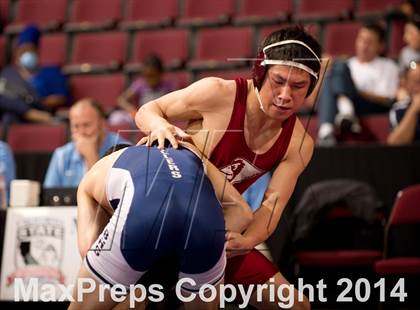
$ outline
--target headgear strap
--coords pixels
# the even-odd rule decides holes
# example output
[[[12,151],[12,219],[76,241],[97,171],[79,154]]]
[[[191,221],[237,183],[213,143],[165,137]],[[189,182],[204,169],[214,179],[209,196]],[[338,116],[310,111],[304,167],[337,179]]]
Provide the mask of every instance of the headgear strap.
[[[298,44],[303,46],[311,52],[314,56],[317,61],[321,64],[321,61],[317,55],[308,45],[301,41],[297,40],[286,40],[278,42],[268,45],[263,48],[264,60],[260,62],[262,66],[269,65],[277,64],[282,65],[286,65],[296,67],[301,69],[307,72],[313,76],[317,79],[318,79],[318,74],[310,68],[307,66],[301,63],[295,61],[283,60],[278,60],[268,59],[267,57],[266,50],[267,50],[274,47],[279,46],[290,44]]]

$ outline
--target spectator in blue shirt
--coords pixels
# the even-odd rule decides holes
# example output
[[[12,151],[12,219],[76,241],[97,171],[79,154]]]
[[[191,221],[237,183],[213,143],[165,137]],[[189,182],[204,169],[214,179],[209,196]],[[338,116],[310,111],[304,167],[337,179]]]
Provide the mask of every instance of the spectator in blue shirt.
[[[0,74],[0,113],[4,126],[14,122],[28,121],[29,122],[47,122],[51,121],[52,115],[58,108],[69,103],[69,94],[65,77],[61,72],[59,67],[53,66],[39,66],[38,46],[40,37],[40,32],[36,26],[27,26],[20,34],[17,39],[14,54],[14,64],[5,67]]]
[[[117,144],[123,143],[132,144],[117,135],[106,130],[106,120],[105,115],[99,103],[92,99],[88,98],[79,101],[74,104],[69,111],[70,125],[72,141],[55,150],[49,165],[44,183],[44,187],[77,187],[85,172],[91,168],[99,158],[103,156],[108,149]]]
[[[419,116],[420,112],[420,61],[412,61],[409,66],[406,73],[406,88],[409,96],[395,103],[390,112],[390,122],[392,127],[392,131],[388,137],[388,144],[395,145],[402,145],[420,141],[420,120]]]
[[[6,195],[6,202],[8,205],[10,190],[10,185],[11,181],[15,179],[15,165],[14,158],[9,146],[5,143],[1,141],[0,142],[0,178],[3,178],[2,182],[4,182],[5,189]]]

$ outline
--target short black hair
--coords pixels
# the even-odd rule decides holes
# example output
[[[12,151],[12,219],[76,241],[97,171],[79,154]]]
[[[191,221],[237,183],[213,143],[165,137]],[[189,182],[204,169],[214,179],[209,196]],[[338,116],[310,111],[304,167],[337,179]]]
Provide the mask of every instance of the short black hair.
[[[124,143],[119,143],[121,144],[117,144],[113,146],[112,146],[108,149],[107,150],[102,157],[102,158],[111,154],[119,150],[132,146],[132,145]]]
[[[107,117],[107,116],[101,104],[98,100],[95,99],[90,97],[88,97],[80,100],[77,102],[84,101],[88,102],[91,107],[95,110],[96,110],[98,114],[101,118],[106,119]]]
[[[321,64],[315,57],[312,52],[302,45],[296,44],[287,44],[268,49],[265,53],[269,59],[295,61],[304,64],[318,74],[318,77],[321,69]],[[263,48],[268,45],[287,40],[297,40],[302,42],[309,46],[318,57],[320,60],[322,53],[322,48],[318,41],[306,31],[302,25],[293,25],[295,26],[286,27],[272,33],[266,37],[260,49],[262,51]],[[317,82],[317,80],[310,74],[310,81],[311,81],[307,96],[312,92]]]
[[[413,15],[413,16],[408,19],[407,23],[409,23],[413,25],[420,31],[420,15],[416,14]]]
[[[367,22],[362,25],[362,28],[364,28],[375,33],[377,36],[380,42],[384,42],[385,40],[385,31],[383,27],[379,24],[374,22]]]
[[[301,45],[295,44],[289,44],[271,48],[266,51],[266,54],[269,59],[276,59],[294,61],[297,59],[302,59],[297,62],[304,64],[313,70],[314,72],[319,73],[321,66],[312,53],[308,49]],[[321,57],[322,49],[319,43],[308,33],[305,30],[301,24],[289,27],[283,28],[268,35],[264,41],[261,50],[266,46],[278,42],[288,40],[300,40],[311,48],[320,59]]]
[[[159,72],[163,72],[163,66],[162,62],[160,58],[157,54],[151,54],[147,56],[146,56],[143,61],[143,67],[148,67],[153,68],[159,71]]]

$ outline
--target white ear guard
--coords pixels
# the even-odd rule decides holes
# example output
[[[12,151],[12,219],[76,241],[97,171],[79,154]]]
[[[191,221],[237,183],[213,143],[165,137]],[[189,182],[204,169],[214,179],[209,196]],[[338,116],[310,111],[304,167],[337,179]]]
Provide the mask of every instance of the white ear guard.
[[[307,66],[303,64],[296,61],[284,60],[278,60],[268,59],[266,54],[266,50],[278,46],[290,44],[298,44],[303,46],[307,49],[313,54],[315,58],[303,59],[295,59],[298,60],[316,60],[321,65],[321,61],[314,51],[306,44],[304,42],[297,40],[285,40],[268,45],[263,48],[264,60],[259,63],[263,66],[268,65],[285,65],[295,67],[303,70],[307,72],[317,79],[318,79],[318,74]]]

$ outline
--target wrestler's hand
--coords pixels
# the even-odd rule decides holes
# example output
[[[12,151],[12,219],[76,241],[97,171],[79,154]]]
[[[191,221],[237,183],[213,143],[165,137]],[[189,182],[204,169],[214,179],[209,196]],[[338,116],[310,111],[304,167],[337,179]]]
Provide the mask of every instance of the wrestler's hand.
[[[226,240],[226,252],[227,258],[230,258],[235,256],[242,255],[246,254],[251,251],[253,247],[252,246],[248,240],[241,234],[236,232],[227,232],[225,236]]]
[[[168,123],[150,132],[148,136],[142,138],[136,145],[141,145],[145,144],[147,146],[151,146],[153,142],[157,140],[159,150],[164,148],[165,139],[169,140],[169,141],[174,148],[178,148],[178,144],[177,137],[183,140],[192,140],[190,135],[178,127]]]

